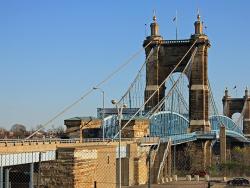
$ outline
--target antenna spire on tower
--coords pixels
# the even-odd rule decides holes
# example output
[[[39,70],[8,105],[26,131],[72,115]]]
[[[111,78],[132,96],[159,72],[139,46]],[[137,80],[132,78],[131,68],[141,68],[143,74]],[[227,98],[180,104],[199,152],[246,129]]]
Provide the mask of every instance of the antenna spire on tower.
[[[156,22],[156,10],[154,8],[153,13],[153,21]]]
[[[200,11],[198,7],[197,12],[197,18],[199,22],[200,20]]]
[[[194,24],[195,26],[195,34],[198,35],[202,35],[203,34],[202,29],[203,31],[203,22],[201,22],[200,15],[200,11],[201,10],[197,9],[197,19]]]

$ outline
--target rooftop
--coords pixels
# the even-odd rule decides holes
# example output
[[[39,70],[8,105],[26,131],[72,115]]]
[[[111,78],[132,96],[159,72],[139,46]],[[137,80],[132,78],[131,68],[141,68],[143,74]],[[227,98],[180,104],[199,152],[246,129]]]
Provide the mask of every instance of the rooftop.
[[[86,121],[95,120],[99,120],[101,119],[91,116],[87,116],[83,117],[75,117],[67,119],[64,120],[67,121],[74,121],[81,120]]]

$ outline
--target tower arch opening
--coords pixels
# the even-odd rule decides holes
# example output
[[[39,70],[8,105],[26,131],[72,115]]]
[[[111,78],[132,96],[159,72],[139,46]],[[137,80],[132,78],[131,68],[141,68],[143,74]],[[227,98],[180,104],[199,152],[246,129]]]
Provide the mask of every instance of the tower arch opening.
[[[189,119],[189,82],[188,75],[180,72],[175,72],[174,74],[170,76],[170,78],[165,84],[165,109],[163,110],[177,113]]]
[[[232,119],[235,123],[240,129],[241,130],[243,130],[243,117],[241,113],[237,112],[233,114],[232,115]]]

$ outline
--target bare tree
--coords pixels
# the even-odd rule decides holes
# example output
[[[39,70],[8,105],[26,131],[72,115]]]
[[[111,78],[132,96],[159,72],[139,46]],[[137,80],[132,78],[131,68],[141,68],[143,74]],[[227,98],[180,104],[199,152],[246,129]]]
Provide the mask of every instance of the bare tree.
[[[0,127],[0,138],[2,139],[6,137],[8,132],[5,128]]]
[[[57,127],[53,126],[51,127],[53,128],[49,129],[48,133],[49,132],[51,137],[54,137],[59,138],[64,137],[65,133],[65,130],[63,126],[59,126]]]
[[[11,127],[10,131],[13,132],[15,138],[24,138],[26,134],[26,127],[24,125],[20,124],[15,124]]]

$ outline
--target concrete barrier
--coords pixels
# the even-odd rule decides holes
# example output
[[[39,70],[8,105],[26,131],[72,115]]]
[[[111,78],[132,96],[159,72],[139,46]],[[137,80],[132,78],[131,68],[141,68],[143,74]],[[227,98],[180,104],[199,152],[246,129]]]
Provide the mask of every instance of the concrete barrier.
[[[186,179],[187,181],[191,181],[191,175],[186,175]]]
[[[195,175],[194,177],[195,181],[199,181],[199,175]]]
[[[177,181],[178,179],[177,175],[173,175],[173,181]]]
[[[209,175],[205,175],[205,181],[209,181],[210,179]]]
[[[166,183],[169,182],[168,179],[168,177],[165,177],[165,181]]]
[[[165,183],[165,179],[163,177],[161,180],[161,183],[165,184],[163,183]]]

